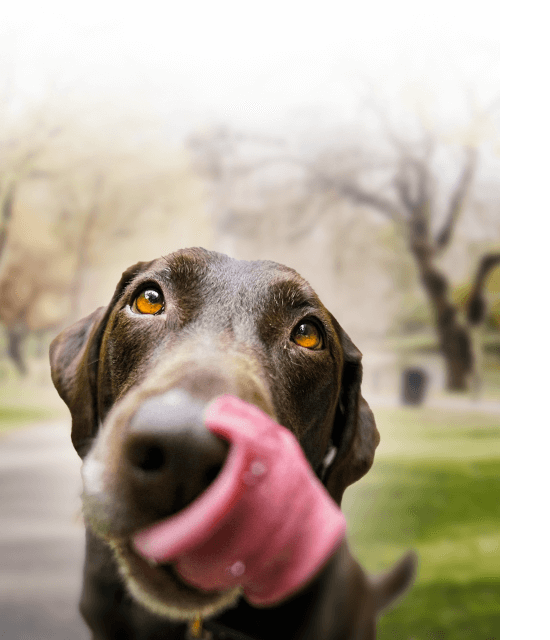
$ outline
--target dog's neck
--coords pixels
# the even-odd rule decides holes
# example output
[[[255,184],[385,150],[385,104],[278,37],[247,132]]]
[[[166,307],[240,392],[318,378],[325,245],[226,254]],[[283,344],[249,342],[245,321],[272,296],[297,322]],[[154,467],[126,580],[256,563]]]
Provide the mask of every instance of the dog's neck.
[[[214,620],[207,620],[202,623],[202,628],[201,635],[194,636],[188,632],[188,638],[201,638],[204,640],[257,640],[250,636],[235,630]]]

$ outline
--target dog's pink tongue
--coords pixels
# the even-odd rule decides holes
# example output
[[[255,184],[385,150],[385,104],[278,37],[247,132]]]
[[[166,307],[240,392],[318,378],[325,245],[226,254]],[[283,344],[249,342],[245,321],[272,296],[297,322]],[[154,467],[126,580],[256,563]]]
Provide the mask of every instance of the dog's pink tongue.
[[[252,604],[264,605],[275,604],[296,592],[318,572],[342,541],[345,531],[345,517],[313,472],[294,436],[255,407],[233,396],[222,396],[209,406],[204,417],[207,429],[231,443],[229,454],[222,470],[212,485],[186,509],[164,521],[138,533],[134,538],[134,545],[142,556],[160,562],[172,562],[184,581],[206,591],[221,591],[241,584],[245,595]]]

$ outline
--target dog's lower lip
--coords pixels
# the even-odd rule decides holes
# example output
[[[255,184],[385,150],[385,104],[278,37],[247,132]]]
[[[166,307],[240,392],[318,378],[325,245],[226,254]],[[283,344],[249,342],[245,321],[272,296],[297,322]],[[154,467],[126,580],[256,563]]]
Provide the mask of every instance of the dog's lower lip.
[[[157,561],[153,558],[144,556],[135,546],[131,538],[125,541],[127,546],[131,552],[138,556],[141,560],[145,561],[148,565],[154,568],[157,567],[161,567],[165,564],[162,565]]]
[[[133,553],[137,555],[140,559],[144,560],[150,567],[155,568],[160,568],[166,570],[172,574],[173,574],[173,565],[169,563],[161,563],[152,558],[142,555],[132,542],[130,541],[129,547]]]
[[[242,593],[239,587],[227,590],[204,591],[182,580],[173,563],[162,563],[152,566],[141,555],[134,551],[131,538],[116,539],[112,538],[108,542],[115,555],[119,570],[131,595],[147,609],[158,615],[177,621],[187,621],[195,618],[198,612],[208,616],[235,604]]]
[[[164,562],[162,563],[158,562],[154,559],[145,557],[136,549],[131,540],[126,540],[125,544],[127,551],[138,557],[142,561],[146,563],[152,569],[161,571],[165,574],[172,580],[179,583],[187,589],[195,590],[192,586],[182,582],[177,573],[173,564]]]
[[[150,566],[155,567],[159,566],[159,563],[153,559],[151,558],[146,558],[142,556],[141,556]],[[135,552],[135,547],[134,550]]]

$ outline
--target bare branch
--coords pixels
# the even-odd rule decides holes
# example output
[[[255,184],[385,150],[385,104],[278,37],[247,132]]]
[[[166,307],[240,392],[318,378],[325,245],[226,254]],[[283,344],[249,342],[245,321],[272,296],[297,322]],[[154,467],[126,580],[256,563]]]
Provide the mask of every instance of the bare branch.
[[[82,289],[83,278],[90,262],[90,258],[89,253],[92,242],[92,236],[97,225],[98,220],[101,214],[101,205],[100,200],[104,182],[104,176],[98,173],[95,177],[92,193],[92,198],[90,207],[85,214],[82,228],[76,249],[76,256],[77,262],[69,289],[70,304],[71,306],[70,317],[75,318],[78,311],[79,299]]]
[[[13,213],[13,204],[15,193],[15,183],[13,182],[7,186],[5,194],[1,197],[0,214],[0,258],[1,260],[7,241]]]
[[[468,321],[471,325],[479,325],[483,321],[486,311],[486,307],[483,295],[483,289],[486,278],[493,268],[500,264],[500,253],[490,253],[485,255],[480,259],[470,295],[467,302],[466,309],[466,313]]]
[[[418,204],[412,193],[410,172],[413,166],[410,158],[402,158],[399,164],[398,173],[394,180],[394,185],[399,197],[407,212],[410,214],[417,208]]]
[[[430,187],[430,177],[427,162],[417,158],[407,157],[402,159],[399,174],[393,182],[401,201],[408,214],[407,221],[409,236],[413,252],[426,256],[433,253],[433,249],[430,228],[430,213],[431,195],[429,191]]]
[[[458,181],[451,197],[448,211],[445,222],[435,241],[436,252],[440,252],[446,248],[450,241],[458,218],[463,208],[470,185],[474,175],[477,158],[477,151],[470,148],[467,152],[467,158],[460,177]]]
[[[317,169],[314,165],[302,159],[291,156],[279,156],[258,161],[252,164],[238,167],[235,171],[235,176],[241,177],[260,170],[266,167],[284,163],[293,164],[309,172],[319,184],[326,188],[333,189],[343,196],[357,204],[371,206],[394,221],[398,222],[402,220],[402,210],[390,200],[373,192],[367,191],[351,183],[327,175]],[[387,167],[385,164],[378,165],[368,164],[369,168]]]
[[[33,177],[42,177],[34,175],[33,162],[47,147],[49,139],[53,138],[61,132],[61,127],[55,127],[46,132],[46,140],[27,150],[14,168],[8,171],[4,193],[0,195],[0,259],[1,259],[7,243],[12,218],[15,195],[18,183],[26,178]]]
[[[390,200],[372,192],[364,190],[356,185],[318,174],[316,177],[325,186],[334,189],[341,195],[360,205],[370,206],[374,208],[379,212],[396,222],[400,222],[403,217],[403,211]]]
[[[288,243],[294,243],[308,236],[316,227],[324,216],[330,212],[331,208],[331,204],[327,198],[321,203],[317,207],[313,208],[313,213],[303,218],[300,225],[294,230],[289,232],[287,236]]]

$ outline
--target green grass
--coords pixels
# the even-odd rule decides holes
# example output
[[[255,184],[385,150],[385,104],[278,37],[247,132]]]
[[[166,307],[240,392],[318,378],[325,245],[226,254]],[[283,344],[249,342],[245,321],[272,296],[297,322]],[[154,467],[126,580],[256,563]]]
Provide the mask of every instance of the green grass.
[[[27,425],[32,422],[66,415],[63,403],[58,396],[49,378],[49,373],[45,365],[38,370],[34,370],[24,378],[15,373],[12,367],[8,367],[5,362],[0,362],[0,434]]]
[[[451,639],[470,640],[495,640],[500,637],[499,624],[499,579],[479,579],[463,584],[450,581],[434,581],[428,584],[419,584],[414,587],[400,606],[381,618],[378,629],[378,640],[447,640]]]
[[[476,413],[466,414],[414,408],[375,410],[382,441],[373,468],[366,477],[346,491],[343,507],[347,517],[350,542],[356,556],[370,573],[385,571],[408,549],[414,548],[420,557],[416,583],[400,603],[380,619],[378,640],[486,640],[499,638],[499,440],[498,417]]]
[[[45,419],[53,416],[52,412],[47,409],[40,409],[31,407],[15,406],[0,406],[0,433],[28,424],[34,421]]]

